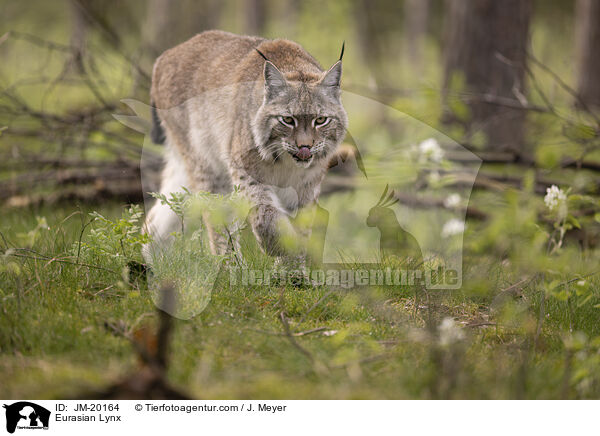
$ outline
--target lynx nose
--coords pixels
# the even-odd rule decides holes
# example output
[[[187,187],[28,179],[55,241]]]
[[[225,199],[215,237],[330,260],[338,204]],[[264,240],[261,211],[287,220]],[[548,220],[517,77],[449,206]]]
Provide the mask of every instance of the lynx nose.
[[[304,160],[308,160],[311,156],[312,155],[309,147],[305,145],[302,145],[299,149],[296,155],[299,159]]]
[[[303,140],[296,140],[295,143],[298,149],[305,147],[309,149],[313,148],[314,142],[312,139],[309,139],[303,138]]]
[[[296,146],[297,144],[298,149],[303,149],[301,148],[306,147],[310,149],[313,146],[314,142],[314,138],[310,132],[303,130],[300,129],[296,134],[295,140]]]

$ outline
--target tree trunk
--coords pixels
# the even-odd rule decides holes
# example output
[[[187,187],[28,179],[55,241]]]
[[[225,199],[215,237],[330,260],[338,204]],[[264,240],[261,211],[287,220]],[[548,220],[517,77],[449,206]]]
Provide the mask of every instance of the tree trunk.
[[[154,58],[166,50],[180,43],[205,30],[219,27],[219,20],[223,4],[220,0],[183,0],[176,2],[169,0],[150,0],[148,4],[144,37],[145,44],[150,50]]]
[[[70,44],[72,48],[73,61],[72,68],[78,73],[84,73],[83,59],[87,40],[87,35],[89,28],[89,21],[84,12],[84,11],[79,2],[71,0],[69,4],[71,13],[71,25]]]
[[[381,90],[389,87],[397,81],[397,77],[389,73],[389,59],[397,56],[398,48],[391,43],[394,33],[399,33],[398,18],[402,16],[402,3],[397,1],[383,0],[355,0],[353,4],[354,17],[357,29],[358,41],[363,58],[371,73],[370,86]]]
[[[469,109],[464,113],[446,113],[444,121],[462,121],[467,129],[467,139],[477,132],[483,132],[487,147],[498,150],[522,150],[524,135],[525,110],[501,104],[507,99],[518,104],[524,93],[525,68],[527,59],[526,54],[532,10],[532,0],[474,0],[470,1],[458,0],[446,0],[445,46],[444,51],[444,81],[443,86],[445,103],[448,104],[458,91]]]
[[[410,61],[415,67],[417,71],[421,70],[423,66],[423,54],[424,46],[423,42],[427,32],[430,4],[430,0],[404,0],[404,30],[406,45],[406,50]]]
[[[264,27],[266,22],[267,6],[265,0],[245,0],[244,2],[245,30],[245,34],[260,36],[264,30]]]
[[[284,2],[284,17],[280,18],[280,19],[284,24],[286,30],[285,34],[293,39],[297,35],[298,31],[298,24],[300,17],[302,6],[301,0],[288,0]]]
[[[596,0],[577,0],[576,7],[576,50],[578,73],[577,90],[579,97],[587,106],[600,108],[600,1]]]

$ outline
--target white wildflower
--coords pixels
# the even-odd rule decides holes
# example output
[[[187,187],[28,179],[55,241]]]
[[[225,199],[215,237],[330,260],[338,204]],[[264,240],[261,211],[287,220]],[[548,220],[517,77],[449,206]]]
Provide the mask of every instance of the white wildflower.
[[[428,175],[427,177],[428,181],[429,184],[434,185],[438,183],[441,179],[441,177],[438,171],[431,171]]]
[[[455,235],[462,234],[465,229],[465,223],[459,219],[453,218],[445,223],[442,229],[441,236],[445,238]]]
[[[447,316],[438,327],[440,344],[444,346],[450,345],[463,340],[465,336],[464,332],[461,327],[456,324],[453,318]]]
[[[421,142],[418,147],[420,155],[420,161],[423,162],[428,161],[435,162],[439,162],[443,159],[444,153],[437,140],[433,138],[429,138]]]
[[[457,193],[452,193],[446,198],[445,198],[443,203],[446,208],[454,208],[460,205],[461,201],[461,196]]]
[[[559,218],[564,218],[567,214],[567,198],[566,193],[555,185],[553,185],[549,188],[547,188],[545,198],[544,196],[544,201],[548,209],[552,212],[556,212]]]

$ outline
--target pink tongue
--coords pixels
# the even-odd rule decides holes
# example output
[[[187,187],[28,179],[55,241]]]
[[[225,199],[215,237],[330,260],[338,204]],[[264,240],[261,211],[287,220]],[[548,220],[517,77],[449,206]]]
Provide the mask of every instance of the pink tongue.
[[[296,155],[299,159],[303,160],[307,160],[311,157],[311,153],[309,148],[307,147],[300,147],[300,148],[297,154]]]

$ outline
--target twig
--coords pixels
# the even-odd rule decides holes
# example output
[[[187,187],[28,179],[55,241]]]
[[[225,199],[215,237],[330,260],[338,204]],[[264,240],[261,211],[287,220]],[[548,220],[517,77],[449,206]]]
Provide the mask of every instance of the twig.
[[[596,115],[589,107],[577,92],[563,81],[558,74],[557,74],[544,64],[528,52],[527,55],[533,62],[535,64],[548,74],[567,92],[576,99],[581,108],[582,108],[589,114],[593,117],[596,123],[600,124],[600,119]]]
[[[72,46],[43,39],[35,35],[23,32],[11,31],[4,34],[2,38],[6,38],[10,37],[17,40],[21,40],[26,41],[35,45],[47,48],[53,50],[71,53],[75,48]]]
[[[300,345],[295,339],[290,329],[290,327],[284,312],[283,310],[279,315],[279,319],[284,329],[285,335],[288,339],[291,344],[299,351],[303,354],[314,364],[315,362],[314,356],[307,350]]]
[[[499,294],[502,294],[509,293],[520,286],[521,286],[531,281],[535,277],[531,277],[527,278],[527,277],[523,279],[504,289],[499,292]]]
[[[86,224],[85,221],[83,214],[82,215],[82,227],[79,235],[78,242],[78,246],[76,259],[76,263],[79,263],[80,257],[81,246],[83,235],[87,226],[91,224],[95,219],[96,218],[91,218]]]
[[[299,322],[300,324],[303,323],[306,318],[315,308],[319,306],[322,301],[323,301],[333,293],[333,291],[329,291],[320,298],[317,302],[312,305],[309,309],[302,317]]]
[[[539,313],[538,318],[538,323],[535,334],[533,342],[534,351],[538,346],[538,342],[541,335],[545,316],[545,307],[546,295],[545,290],[542,290]]]
[[[130,329],[125,329],[118,325],[114,323],[109,321],[105,321],[104,324],[105,328],[110,331],[117,336],[127,339],[134,348],[143,361],[149,364],[155,363],[155,357],[150,354],[147,349],[134,338]]]
[[[328,328],[326,327],[318,327],[316,328],[300,332],[293,333],[293,336],[297,337],[304,336],[314,333],[326,330]]]
[[[588,278],[600,273],[600,270],[589,273],[582,276],[573,278],[565,281],[558,284],[553,288],[552,287],[553,290],[561,287],[568,284],[581,280]]]
[[[85,14],[90,22],[98,28],[106,39],[115,49],[118,55],[119,55],[131,65],[141,77],[148,82],[151,80],[151,76],[144,70],[128,55],[122,51],[122,42],[120,37],[116,31],[108,24],[109,23],[92,10],[84,3],[80,0],[75,0],[75,2]]]
[[[170,340],[170,337],[173,325],[173,320],[171,313],[175,311],[176,300],[175,289],[173,284],[164,284],[161,289],[162,296],[161,307],[159,310],[159,328],[157,334],[157,346],[156,357],[157,363],[162,369],[166,369],[168,364],[168,352]]]
[[[482,323],[467,324],[463,327],[473,328],[475,327],[488,326],[496,326],[497,324],[493,322],[480,322]]]
[[[8,241],[2,232],[0,230],[0,238],[2,239],[4,244],[6,248],[5,251],[9,249],[9,245],[10,245]],[[14,245],[13,246],[14,248]]]
[[[520,109],[535,112],[545,113],[552,112],[547,107],[535,105],[527,104],[515,99],[500,96],[492,94],[477,94],[463,93],[462,95],[466,101],[482,102],[515,109]]]
[[[320,327],[312,329],[304,331],[292,333],[292,336],[297,337],[305,336],[310,334],[315,333],[322,331],[327,330],[327,327]],[[276,336],[286,336],[286,333],[280,332],[275,332],[258,329],[250,328],[245,328],[245,330]]]

